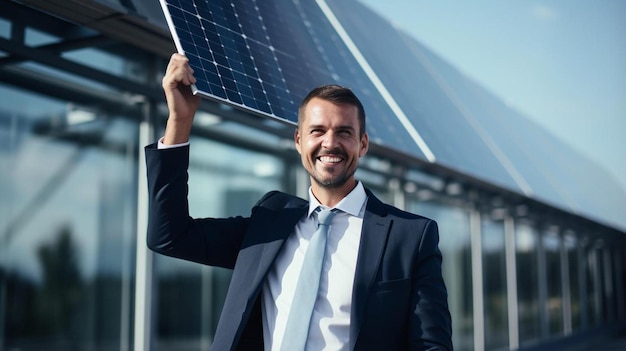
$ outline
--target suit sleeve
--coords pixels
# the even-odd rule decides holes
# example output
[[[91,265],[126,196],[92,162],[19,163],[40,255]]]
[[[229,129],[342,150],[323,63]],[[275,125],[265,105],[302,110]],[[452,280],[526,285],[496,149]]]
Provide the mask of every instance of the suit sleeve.
[[[206,218],[200,219],[194,219],[189,216],[188,203],[188,184],[189,146],[168,149],[158,150],[155,143],[145,147],[148,185],[149,204],[147,244],[150,249],[161,254],[209,265],[229,268],[233,268],[240,248],[243,236],[246,232],[249,219],[240,217],[223,219]]]
[[[442,256],[438,247],[439,237],[436,221],[429,220],[424,229],[420,243],[412,276],[411,305],[413,310],[410,316],[409,327],[409,344],[411,350],[452,350],[451,329],[451,320],[447,300],[447,293],[442,274]]]

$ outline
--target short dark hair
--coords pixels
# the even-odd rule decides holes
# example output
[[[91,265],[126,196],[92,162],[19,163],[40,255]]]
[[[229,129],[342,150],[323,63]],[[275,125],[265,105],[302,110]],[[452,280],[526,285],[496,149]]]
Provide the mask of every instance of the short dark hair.
[[[359,136],[362,137],[366,130],[366,120],[365,111],[362,104],[356,95],[352,91],[351,89],[341,86],[333,84],[325,85],[312,89],[303,100],[298,110],[298,125],[299,127],[304,116],[304,110],[309,102],[312,98],[317,98],[337,104],[348,104],[357,107],[360,131],[359,129]]]

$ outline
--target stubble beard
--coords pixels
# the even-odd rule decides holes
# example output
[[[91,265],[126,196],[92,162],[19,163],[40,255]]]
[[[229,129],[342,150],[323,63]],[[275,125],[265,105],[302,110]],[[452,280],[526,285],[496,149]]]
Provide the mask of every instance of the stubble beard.
[[[326,154],[331,154],[340,156],[344,160],[341,162],[347,162],[349,159],[348,155],[340,147],[326,152],[318,152],[313,159],[314,161],[311,165],[311,169],[306,168],[312,181],[316,183],[319,187],[332,190],[341,188],[347,184],[353,177],[356,171],[356,166],[352,170],[349,165],[344,165],[347,167],[339,174],[323,179],[321,173],[317,171],[317,163],[320,162],[318,158]],[[333,173],[333,168],[340,166],[338,165],[334,166],[330,165],[328,166],[322,165],[323,169],[322,170],[331,174]]]
[[[337,189],[342,187],[346,185],[348,181],[352,179],[356,171],[355,169],[351,171],[347,170],[347,171],[327,179],[323,179],[318,175],[310,171],[308,172],[311,178],[317,185],[323,188],[330,189]]]

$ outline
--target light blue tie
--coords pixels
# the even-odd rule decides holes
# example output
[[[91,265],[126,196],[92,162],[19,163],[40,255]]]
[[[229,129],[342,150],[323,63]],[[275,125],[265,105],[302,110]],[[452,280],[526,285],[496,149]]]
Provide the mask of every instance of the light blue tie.
[[[318,228],[311,238],[307,251],[304,258],[302,268],[300,273],[283,338],[281,349],[283,351],[300,351],[304,349],[308,335],[309,327],[314,305],[317,297],[319,285],[326,249],[326,244],[328,232],[332,219],[338,210],[322,209],[318,207]]]

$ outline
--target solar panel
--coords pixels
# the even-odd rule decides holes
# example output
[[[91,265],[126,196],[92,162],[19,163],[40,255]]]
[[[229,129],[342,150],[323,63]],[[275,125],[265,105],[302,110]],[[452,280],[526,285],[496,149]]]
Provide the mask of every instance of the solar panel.
[[[472,83],[428,50],[399,32],[389,23],[373,13],[357,1],[331,0],[325,1],[367,61],[436,156],[438,164],[523,194],[525,182],[531,189],[530,196],[565,209],[573,209],[619,224],[624,201],[623,192],[615,182],[577,155],[554,143],[537,128],[487,94],[476,89]],[[293,124],[297,123],[297,107],[302,98],[313,88],[323,84],[334,83],[349,87],[360,97],[368,116],[368,131],[371,142],[400,151],[423,160],[427,159],[362,68],[317,3],[322,1],[274,0],[161,0],[162,8],[178,50],[189,58],[197,79],[196,93],[265,116]],[[513,177],[519,171],[522,182]],[[579,172],[576,167],[592,171]]]
[[[313,88],[320,85],[333,83],[349,87],[361,98],[368,115],[368,133],[372,142],[395,149],[425,160],[423,154],[368,78],[314,1],[272,0],[221,1],[203,0],[161,0],[161,5],[178,51],[188,57],[196,76],[195,93],[268,117],[293,124],[297,123],[297,108],[302,98]]]
[[[617,182],[596,164],[563,143],[488,91],[469,79],[437,55],[356,0],[327,0],[328,5],[396,101],[409,118],[412,124],[419,127],[420,133],[437,158],[437,163],[530,197],[550,205],[623,227],[626,195]]]
[[[191,67],[195,70],[197,81],[194,88],[198,93],[240,106],[244,106],[264,114],[279,118],[284,118],[284,110],[294,104],[289,97],[281,74],[271,62],[279,53],[260,35],[249,37],[243,33],[241,21],[246,17],[240,18],[229,3],[210,1],[186,1],[169,0],[161,2],[178,50],[189,58]],[[257,53],[254,57],[251,53],[252,49]]]

